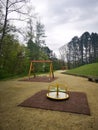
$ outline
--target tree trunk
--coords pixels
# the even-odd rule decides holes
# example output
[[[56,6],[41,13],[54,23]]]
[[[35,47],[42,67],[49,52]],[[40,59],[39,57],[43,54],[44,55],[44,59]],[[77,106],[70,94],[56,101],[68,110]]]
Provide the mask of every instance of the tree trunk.
[[[2,31],[3,29],[2,34],[0,41],[0,54],[2,54],[2,51],[3,41],[6,31],[7,22],[8,10],[8,6],[9,0],[7,0],[6,3],[6,9],[4,22],[3,28]]]

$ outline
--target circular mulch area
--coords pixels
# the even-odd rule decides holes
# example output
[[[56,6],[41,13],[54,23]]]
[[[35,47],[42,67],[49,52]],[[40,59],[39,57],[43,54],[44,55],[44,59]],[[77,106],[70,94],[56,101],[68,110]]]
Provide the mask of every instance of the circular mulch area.
[[[48,76],[44,76],[40,77],[42,76],[36,76],[38,77],[33,78],[35,77],[27,78],[25,78],[18,81],[22,81],[33,82],[51,82],[57,79],[57,77],[52,78],[46,77]]]

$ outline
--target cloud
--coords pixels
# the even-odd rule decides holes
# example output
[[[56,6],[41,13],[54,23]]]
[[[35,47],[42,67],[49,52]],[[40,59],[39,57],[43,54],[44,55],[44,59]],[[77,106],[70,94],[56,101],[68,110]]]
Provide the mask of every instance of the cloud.
[[[98,11],[98,0],[31,0],[33,6],[35,6],[35,11],[40,14],[39,15],[43,24],[45,25],[46,35],[47,36],[46,41],[47,46],[51,47],[49,48],[51,49],[58,54],[58,49],[63,45],[70,41],[74,36],[79,36],[86,31],[93,32],[98,32]]]
[[[96,10],[98,6],[98,4],[97,0],[64,0],[56,1],[58,0],[54,0],[52,1],[48,1],[48,16],[52,18],[52,20],[55,20],[58,24],[58,22],[62,24],[64,21],[64,23],[69,22],[82,20],[87,19],[91,16],[91,17],[97,15],[98,11],[98,10]]]

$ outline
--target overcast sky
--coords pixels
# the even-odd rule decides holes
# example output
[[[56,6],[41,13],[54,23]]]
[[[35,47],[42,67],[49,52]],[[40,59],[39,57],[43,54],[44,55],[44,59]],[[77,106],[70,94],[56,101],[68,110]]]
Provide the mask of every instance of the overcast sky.
[[[46,42],[47,46],[49,46],[58,56],[58,51],[59,47],[60,47],[68,42],[75,36],[80,36],[86,31],[93,32],[97,32],[98,34],[98,0],[32,0],[32,3],[35,7],[36,12],[38,12],[42,22],[45,26],[46,34],[47,35]]]

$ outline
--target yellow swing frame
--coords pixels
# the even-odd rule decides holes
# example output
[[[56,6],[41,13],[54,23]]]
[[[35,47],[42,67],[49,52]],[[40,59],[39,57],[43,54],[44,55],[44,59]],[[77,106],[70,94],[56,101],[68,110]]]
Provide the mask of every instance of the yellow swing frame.
[[[49,79],[54,78],[53,65],[51,60],[32,60],[30,64],[29,75],[28,76],[30,80],[31,71],[35,72],[34,71],[34,65],[32,64],[37,63],[50,63],[50,70],[49,75]],[[36,77],[34,73],[34,79]]]

